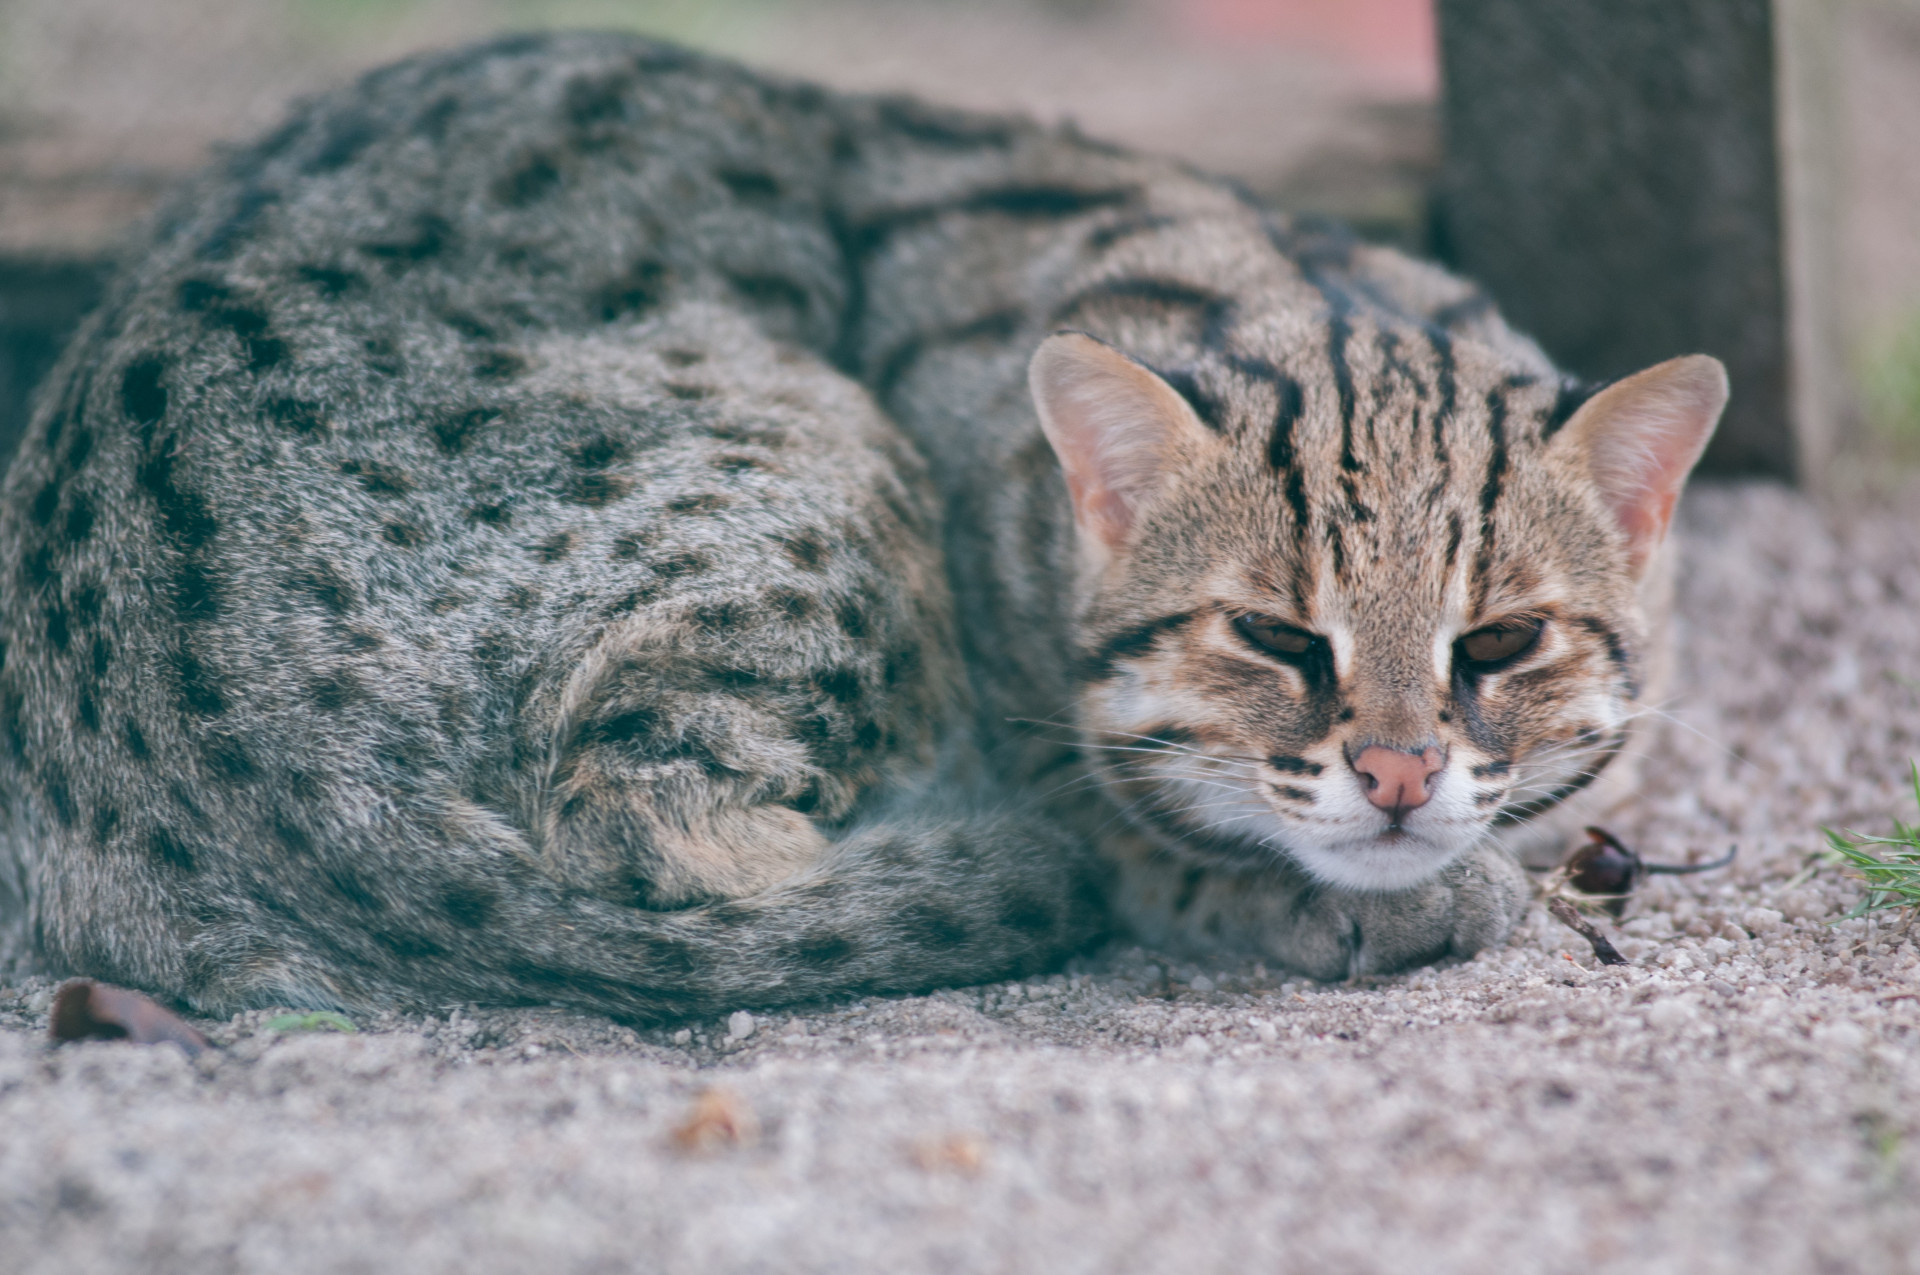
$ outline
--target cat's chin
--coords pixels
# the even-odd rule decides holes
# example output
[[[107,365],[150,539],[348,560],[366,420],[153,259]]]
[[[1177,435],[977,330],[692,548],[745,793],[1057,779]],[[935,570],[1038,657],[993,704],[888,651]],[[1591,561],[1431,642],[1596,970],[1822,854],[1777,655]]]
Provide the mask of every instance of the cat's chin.
[[[1404,831],[1394,831],[1370,837],[1346,841],[1317,843],[1317,839],[1290,838],[1287,851],[1296,864],[1311,877],[1326,885],[1345,890],[1387,892],[1409,889],[1428,880],[1471,848],[1471,839],[1440,840]]]

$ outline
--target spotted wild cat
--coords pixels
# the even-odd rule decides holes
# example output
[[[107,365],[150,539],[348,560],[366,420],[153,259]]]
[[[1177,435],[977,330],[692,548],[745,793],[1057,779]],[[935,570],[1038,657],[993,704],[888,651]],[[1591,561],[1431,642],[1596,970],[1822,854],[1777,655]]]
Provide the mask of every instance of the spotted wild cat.
[[[202,1008],[562,1001],[641,1019],[1002,976],[1055,962],[1119,918],[1156,942],[1239,947],[1329,979],[1469,953],[1505,937],[1527,897],[1514,854],[1625,791],[1636,715],[1661,676],[1662,540],[1673,501],[1726,395],[1712,359],[1682,358],[1591,394],[1567,382],[1468,285],[1399,255],[1263,209],[1228,185],[1027,122],[827,92],[628,36],[520,36],[395,65],[313,103],[182,191],[156,218],[48,384],[0,499],[1,909],[17,956],[157,990]]]

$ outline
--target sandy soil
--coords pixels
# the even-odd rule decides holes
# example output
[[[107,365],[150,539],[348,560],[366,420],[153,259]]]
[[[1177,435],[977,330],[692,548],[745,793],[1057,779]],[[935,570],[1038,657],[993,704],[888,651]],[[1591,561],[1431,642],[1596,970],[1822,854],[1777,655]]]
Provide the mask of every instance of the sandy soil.
[[[1697,490],[1685,505],[1684,681],[1641,804],[1615,827],[1653,858],[1678,860],[1741,845],[1738,866],[1718,876],[1657,879],[1617,933],[1631,968],[1597,968],[1583,942],[1537,910],[1513,943],[1467,964],[1354,986],[1308,985],[1256,966],[1203,968],[1120,946],[1045,979],[640,1032],[563,1011],[474,1012],[364,1023],[356,1035],[271,1031],[264,1012],[204,1026],[226,1048],[192,1063],[171,1046],[44,1045],[48,982],[0,991],[0,1267],[17,1272],[1184,1271],[1898,1272],[1920,1266],[1920,933],[1839,918],[1859,892],[1837,869],[1808,863],[1823,823],[1879,831],[1914,812],[1902,782],[1920,735],[1920,513],[1856,509],[1840,524],[1778,488]]]

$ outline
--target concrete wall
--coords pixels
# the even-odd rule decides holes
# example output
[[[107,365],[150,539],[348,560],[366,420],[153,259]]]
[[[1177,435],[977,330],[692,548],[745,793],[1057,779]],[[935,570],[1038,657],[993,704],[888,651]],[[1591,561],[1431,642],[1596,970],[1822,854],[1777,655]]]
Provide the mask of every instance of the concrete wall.
[[[1795,477],[1806,469],[1791,397],[1787,231],[1783,216],[1775,21],[1771,0],[1439,0],[1444,165],[1435,218],[1436,248],[1452,265],[1486,284],[1516,325],[1536,336],[1554,357],[1582,376],[1610,379],[1680,353],[1710,352],[1728,364],[1734,399],[1703,464],[1709,471]]]

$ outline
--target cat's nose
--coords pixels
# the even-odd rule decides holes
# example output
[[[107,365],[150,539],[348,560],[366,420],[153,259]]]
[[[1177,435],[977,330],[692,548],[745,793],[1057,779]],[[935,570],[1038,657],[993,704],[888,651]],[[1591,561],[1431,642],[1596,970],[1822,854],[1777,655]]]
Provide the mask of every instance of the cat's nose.
[[[1444,766],[1444,758],[1439,748],[1429,747],[1417,753],[1375,745],[1363,749],[1351,762],[1352,768],[1362,776],[1368,800],[1377,807],[1393,814],[1397,822],[1400,813],[1423,805],[1429,798],[1430,778]]]

